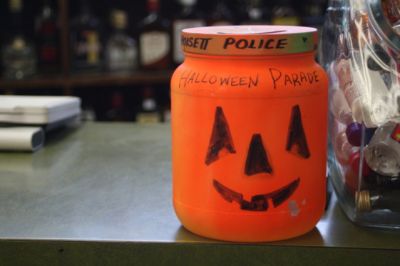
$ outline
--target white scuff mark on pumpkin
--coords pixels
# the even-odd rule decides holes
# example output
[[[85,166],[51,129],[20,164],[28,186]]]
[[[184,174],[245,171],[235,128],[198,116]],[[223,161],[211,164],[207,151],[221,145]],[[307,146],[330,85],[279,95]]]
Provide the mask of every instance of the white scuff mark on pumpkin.
[[[294,200],[290,200],[288,204],[288,206],[290,213],[291,216],[297,216],[300,212],[300,210],[298,206],[296,201]]]

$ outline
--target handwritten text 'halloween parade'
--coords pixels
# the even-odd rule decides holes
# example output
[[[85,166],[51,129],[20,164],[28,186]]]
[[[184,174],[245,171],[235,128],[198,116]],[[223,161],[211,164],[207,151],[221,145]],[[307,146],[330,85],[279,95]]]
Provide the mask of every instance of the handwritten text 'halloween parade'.
[[[202,72],[190,71],[186,72],[184,71],[180,77],[179,83],[179,87],[186,88],[187,85],[198,84],[205,84],[223,86],[239,87],[243,87],[250,88],[257,87],[259,83],[259,74],[247,76],[236,76],[230,75],[224,76],[220,76],[206,72]],[[268,68],[267,74],[270,75],[273,85],[273,89],[276,89],[282,82],[285,87],[291,86],[294,87],[300,87],[306,84],[310,84],[318,83],[319,79],[318,75],[316,71],[311,72],[307,72],[285,73],[278,69],[274,68]]]

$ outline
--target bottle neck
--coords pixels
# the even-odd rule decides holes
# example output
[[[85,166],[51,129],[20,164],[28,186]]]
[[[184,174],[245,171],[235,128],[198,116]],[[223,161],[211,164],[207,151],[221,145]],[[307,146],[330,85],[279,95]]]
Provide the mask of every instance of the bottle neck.
[[[80,5],[80,6],[79,10],[81,15],[89,15],[87,16],[91,15],[92,11],[89,3],[87,0],[81,0]]]
[[[228,8],[225,3],[226,2],[222,0],[218,0],[220,1],[217,1],[217,3],[215,7],[215,11],[216,10],[220,13],[225,13],[227,8]]]
[[[24,33],[23,30],[23,23],[22,6],[22,2],[19,0],[15,1],[10,1],[10,7],[9,5],[10,15],[10,19],[11,31],[13,35],[21,35]]]
[[[123,104],[123,97],[121,93],[119,92],[114,92],[112,96],[111,107],[114,109],[122,108]]]
[[[54,15],[54,11],[52,7],[46,2],[48,1],[46,1],[43,6],[41,12],[41,17],[45,19],[49,19],[53,17]]]
[[[114,25],[114,33],[117,34],[124,34],[125,36],[126,32],[126,28],[124,27],[115,27]]]
[[[160,9],[160,4],[158,0],[148,0],[147,3],[147,12],[150,14],[158,14]]]
[[[183,5],[182,9],[182,13],[185,14],[189,14],[193,12],[194,10],[194,6],[192,5]]]

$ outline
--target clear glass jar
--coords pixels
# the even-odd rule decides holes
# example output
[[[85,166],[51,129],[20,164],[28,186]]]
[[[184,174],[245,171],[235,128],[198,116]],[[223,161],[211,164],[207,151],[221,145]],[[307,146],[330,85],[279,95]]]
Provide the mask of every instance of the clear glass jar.
[[[341,205],[349,218],[357,224],[368,226],[400,229],[400,126],[400,77],[399,73],[400,61],[400,38],[397,27],[400,20],[399,4],[397,0],[380,1],[376,0],[330,0],[324,27],[320,57],[330,77],[329,172]]]

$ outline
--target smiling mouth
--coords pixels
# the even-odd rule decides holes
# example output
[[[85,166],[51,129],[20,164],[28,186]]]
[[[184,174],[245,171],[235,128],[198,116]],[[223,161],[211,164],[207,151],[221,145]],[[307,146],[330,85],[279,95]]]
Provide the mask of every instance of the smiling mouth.
[[[268,200],[271,200],[274,208],[278,207],[280,205],[288,199],[296,190],[300,182],[300,178],[298,178],[289,184],[279,189],[266,194],[259,194],[252,196],[250,201],[244,199],[243,194],[235,191],[225,186],[216,180],[213,180],[213,186],[217,191],[226,201],[231,202],[235,202],[240,205],[240,209],[250,211],[267,211],[269,206]]]

